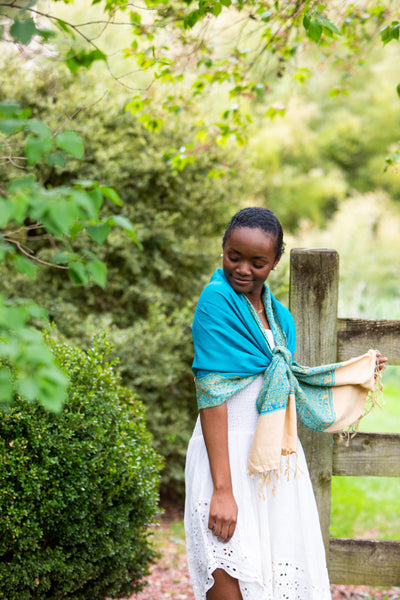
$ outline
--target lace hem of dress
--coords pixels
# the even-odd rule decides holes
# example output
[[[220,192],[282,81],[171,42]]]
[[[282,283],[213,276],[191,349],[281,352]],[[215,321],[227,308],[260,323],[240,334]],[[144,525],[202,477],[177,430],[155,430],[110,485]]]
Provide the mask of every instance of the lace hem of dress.
[[[311,584],[306,580],[304,570],[299,566],[289,563],[272,563],[272,577],[267,581],[262,583],[258,581],[251,581],[251,576],[240,571],[242,570],[235,565],[222,561],[215,560],[215,563],[208,565],[206,578],[203,583],[196,579],[192,582],[196,600],[206,600],[207,591],[213,586],[214,582],[212,574],[216,569],[223,569],[231,576],[238,579],[243,600],[330,600],[331,596],[326,585],[322,585],[319,587]]]
[[[209,501],[203,500],[192,511],[191,525],[192,529],[190,538],[187,538],[187,546],[191,579],[196,600],[206,600],[206,593],[214,585],[213,572],[217,569],[222,569],[234,578],[239,580],[243,600],[331,600],[327,572],[320,573],[320,581],[311,583],[304,568],[300,565],[284,561],[270,561],[271,568],[269,578],[264,575],[255,565],[251,558],[243,554],[243,546],[240,539],[240,534],[237,530],[228,544],[219,543],[204,524],[208,515]],[[207,544],[202,538],[207,535]]]

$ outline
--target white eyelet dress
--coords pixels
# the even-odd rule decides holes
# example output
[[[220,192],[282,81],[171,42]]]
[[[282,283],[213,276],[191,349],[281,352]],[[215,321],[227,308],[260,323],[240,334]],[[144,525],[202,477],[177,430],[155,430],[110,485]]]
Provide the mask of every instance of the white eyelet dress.
[[[248,475],[247,461],[258,418],[256,400],[263,382],[262,374],[248,386],[227,400],[228,418],[228,442],[233,491],[238,507],[238,518],[235,533],[228,543],[219,542],[208,528],[209,508],[213,487],[208,458],[199,417],[189,444],[186,463],[186,475],[185,528],[188,564],[194,592],[195,600],[206,600],[206,593],[214,584],[212,573],[219,567],[238,580],[243,600],[330,600],[331,596],[318,514],[303,450],[298,441],[298,456],[282,457],[282,468],[275,492],[264,490],[264,495],[260,494],[259,478]]]

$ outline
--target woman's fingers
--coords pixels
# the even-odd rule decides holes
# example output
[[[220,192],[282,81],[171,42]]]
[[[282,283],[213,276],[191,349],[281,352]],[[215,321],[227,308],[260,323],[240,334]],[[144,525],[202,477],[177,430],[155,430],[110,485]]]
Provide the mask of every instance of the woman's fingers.
[[[212,532],[213,535],[217,537],[218,541],[225,542],[229,541],[233,535],[236,527],[236,520],[230,519],[228,520],[218,519],[209,524],[209,528]]]
[[[219,541],[226,542],[230,540],[234,533],[236,527],[237,515],[238,512],[236,503],[232,493],[225,494],[214,492],[212,497],[209,515],[208,526],[214,536],[216,536]]]
[[[386,368],[386,364],[388,360],[387,357],[383,357],[379,351],[377,351],[376,354],[376,364],[377,368],[381,371],[385,369]]]

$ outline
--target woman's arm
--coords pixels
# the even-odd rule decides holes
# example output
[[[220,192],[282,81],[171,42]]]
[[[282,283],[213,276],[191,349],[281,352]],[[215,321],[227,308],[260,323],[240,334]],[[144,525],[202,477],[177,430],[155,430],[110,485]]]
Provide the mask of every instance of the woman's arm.
[[[233,493],[228,448],[228,428],[226,403],[219,406],[201,409],[200,414],[202,429],[209,460],[214,489],[210,505],[208,526],[220,541],[227,542],[233,535],[236,525],[238,510]]]

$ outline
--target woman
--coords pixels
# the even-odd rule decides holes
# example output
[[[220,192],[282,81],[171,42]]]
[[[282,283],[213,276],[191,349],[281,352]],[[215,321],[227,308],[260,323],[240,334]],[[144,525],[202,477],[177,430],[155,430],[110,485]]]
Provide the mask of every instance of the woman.
[[[387,359],[372,351],[363,357],[341,364],[309,369],[297,366],[292,359],[295,348],[294,323],[289,311],[274,298],[265,283],[271,270],[276,268],[284,249],[282,228],[276,217],[270,210],[255,207],[243,209],[233,217],[223,237],[223,270],[218,269],[200,296],[193,323],[195,355],[193,366],[200,414],[188,449],[186,468],[185,526],[189,569],[196,600],[327,600],[331,597],[317,510],[303,452],[296,433],[296,414],[312,428],[323,431],[334,431],[352,423],[360,416],[368,389],[373,388],[375,368],[382,370]],[[349,389],[352,394],[350,416],[347,408]],[[341,401],[345,391],[346,403]]]

